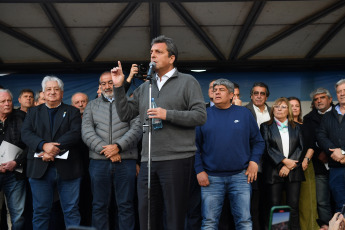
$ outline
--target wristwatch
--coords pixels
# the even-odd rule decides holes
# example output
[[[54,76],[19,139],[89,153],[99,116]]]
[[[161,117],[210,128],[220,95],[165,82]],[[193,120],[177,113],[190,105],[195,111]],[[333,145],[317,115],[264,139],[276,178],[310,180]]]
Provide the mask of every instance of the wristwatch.
[[[306,157],[304,158],[306,158],[308,162],[310,162],[310,158]]]

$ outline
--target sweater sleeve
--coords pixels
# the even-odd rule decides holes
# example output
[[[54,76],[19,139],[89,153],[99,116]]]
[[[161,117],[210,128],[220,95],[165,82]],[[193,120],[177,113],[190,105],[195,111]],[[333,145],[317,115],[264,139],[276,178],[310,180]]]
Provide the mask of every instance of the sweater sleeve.
[[[126,122],[130,121],[136,117],[139,113],[139,106],[138,101],[140,98],[139,94],[138,89],[133,92],[133,98],[129,99],[127,99],[124,86],[120,86],[122,87],[115,87],[113,88],[114,92],[115,100],[114,100],[117,112],[119,117],[121,121]]]
[[[202,136],[201,127],[199,126],[197,127],[196,128],[196,146],[197,148],[195,156],[195,162],[194,167],[195,165],[195,170],[196,174],[200,173],[200,172],[204,171],[204,169],[201,155],[202,153],[202,146],[203,140]]]

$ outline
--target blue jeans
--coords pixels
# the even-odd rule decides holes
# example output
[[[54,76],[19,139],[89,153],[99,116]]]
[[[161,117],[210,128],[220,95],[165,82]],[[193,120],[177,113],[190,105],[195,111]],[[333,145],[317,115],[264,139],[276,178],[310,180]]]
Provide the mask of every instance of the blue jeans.
[[[19,230],[24,228],[24,215],[23,217],[25,203],[26,191],[25,184],[25,180],[16,180],[15,175],[13,172],[7,172],[5,173],[0,173],[0,190],[3,190],[6,198],[7,199],[7,203],[11,218],[12,228],[14,230]]]
[[[45,174],[42,178],[38,179],[28,178],[31,186],[33,202],[33,230],[43,230],[48,229],[51,212],[54,196],[54,190],[56,186],[57,188],[60,199],[61,206],[63,211],[66,228],[73,226],[78,226],[80,223],[80,217],[78,205],[79,201],[80,185],[81,178],[74,179],[70,180],[62,180],[59,176],[55,167],[53,166],[49,166]]]
[[[231,211],[234,217],[235,225],[237,230],[252,230],[252,224],[250,212],[251,188],[251,184],[247,184],[247,177],[244,170],[240,173],[230,176],[223,177],[211,176],[208,177],[210,185],[206,187],[201,187],[202,205],[202,217],[203,217],[201,230],[207,230],[212,229],[217,230],[220,216],[222,210],[224,198],[227,193],[230,201]]]
[[[108,212],[111,195],[111,189],[114,185],[115,196],[118,212],[118,224],[120,230],[130,230],[134,229],[135,225],[134,199],[135,193],[136,160],[123,160],[120,162],[113,163],[109,160],[95,160],[91,159],[90,162],[89,169],[91,181],[91,186],[93,195],[92,210],[92,226],[96,227],[99,230],[109,229],[108,216]]]
[[[329,184],[329,176],[327,175],[323,175],[319,174],[321,175],[315,175],[316,188],[317,208],[320,221],[321,220],[326,223],[328,223],[332,217],[333,216],[330,201],[331,203],[331,198]]]
[[[340,212],[342,208],[343,204],[345,204],[345,167],[340,167],[342,168],[330,168],[329,183],[332,194],[335,201],[336,207],[336,212]]]

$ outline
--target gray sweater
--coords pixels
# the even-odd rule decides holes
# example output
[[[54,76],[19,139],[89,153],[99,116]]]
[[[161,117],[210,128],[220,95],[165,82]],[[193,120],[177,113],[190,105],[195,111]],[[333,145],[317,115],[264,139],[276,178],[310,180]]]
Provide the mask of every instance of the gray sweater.
[[[137,143],[142,138],[142,128],[138,117],[133,119],[131,122],[121,122],[118,116],[114,102],[110,102],[102,96],[89,102],[84,112],[82,122],[82,138],[84,142],[89,148],[89,156],[91,159],[108,160],[104,155],[99,153],[103,150],[102,146],[113,144],[118,144],[122,150],[120,154],[122,159],[138,159]]]
[[[167,110],[166,118],[163,122],[163,129],[152,130],[152,145],[151,150],[152,161],[160,161],[182,159],[194,156],[196,150],[195,141],[195,127],[202,125],[206,122],[206,112],[205,105],[201,89],[199,83],[193,76],[181,73],[176,70],[172,77],[164,84],[160,91],[157,86],[156,80],[153,80],[152,89],[152,96],[155,100],[157,106]],[[141,123],[148,124],[148,120],[147,111],[149,107],[149,82],[145,82],[133,92],[133,97],[127,100],[123,86],[114,89],[116,107],[121,121],[127,121],[139,115]],[[143,135],[142,162],[148,161],[148,129]]]

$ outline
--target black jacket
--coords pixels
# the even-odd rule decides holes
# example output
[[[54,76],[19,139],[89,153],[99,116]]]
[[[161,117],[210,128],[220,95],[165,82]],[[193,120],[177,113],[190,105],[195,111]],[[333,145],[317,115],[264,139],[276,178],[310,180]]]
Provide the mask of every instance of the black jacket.
[[[316,135],[317,135],[318,144],[325,152],[329,157],[333,153],[328,149],[340,148],[345,151],[345,120],[343,115],[342,121],[340,123],[338,118],[339,116],[334,106],[330,112],[326,113],[323,117]],[[329,167],[345,167],[345,165],[335,161],[330,157],[329,158]]]
[[[2,141],[6,141],[24,150],[23,151],[23,152],[17,156],[15,160],[17,164],[17,167],[25,167],[26,163],[26,159],[27,151],[25,144],[22,142],[21,137],[21,129],[26,113],[20,110],[13,110],[12,112],[7,118],[4,123],[3,132],[0,133],[0,143],[1,145]],[[20,173],[16,171],[14,171],[15,174],[17,179],[21,179],[25,178],[25,173]]]
[[[82,159],[79,147],[81,139],[81,119],[80,112],[77,108],[62,103],[58,108],[58,111],[56,112],[53,130],[50,127],[50,120],[47,106],[44,104],[29,109],[22,127],[22,139],[29,149],[27,157],[27,177],[38,179],[44,175],[50,164],[55,164],[59,176],[64,180],[75,179],[81,176],[83,172],[82,165]],[[64,150],[69,150],[69,154],[68,159],[57,159],[53,162],[46,162],[39,158],[35,158],[34,155],[38,150],[37,148],[42,141],[51,142],[56,142],[60,143],[59,149]]]
[[[272,184],[277,183],[284,182],[286,179],[279,176],[279,172],[284,165],[282,161],[285,157],[283,153],[283,148],[280,133],[277,126],[275,122],[269,125],[267,121],[261,125],[260,130],[263,138],[266,144],[265,151],[263,155],[263,171],[265,184],[266,183]],[[295,123],[296,125],[294,129],[290,124],[288,125],[289,139],[289,153],[288,158],[294,160],[298,160],[297,166],[294,170],[290,171],[288,178],[289,182],[292,182],[305,180],[304,173],[301,164],[304,157],[303,152],[303,140],[302,136],[301,127],[299,124]]]
[[[253,102],[251,101],[246,105],[245,106],[246,108],[250,110],[254,117],[257,122],[257,119],[255,111],[253,106]],[[268,113],[270,113],[271,107],[269,107],[265,102],[265,104],[267,107]]]
[[[323,162],[318,159],[319,154],[323,151],[317,144],[316,133],[319,126],[321,122],[323,115],[318,113],[318,110],[314,108],[313,110],[303,117],[303,123],[302,128],[303,132],[303,136],[306,150],[310,148],[314,149],[314,154],[312,158],[314,169],[316,175],[324,175],[328,174],[328,171],[325,166]]]

